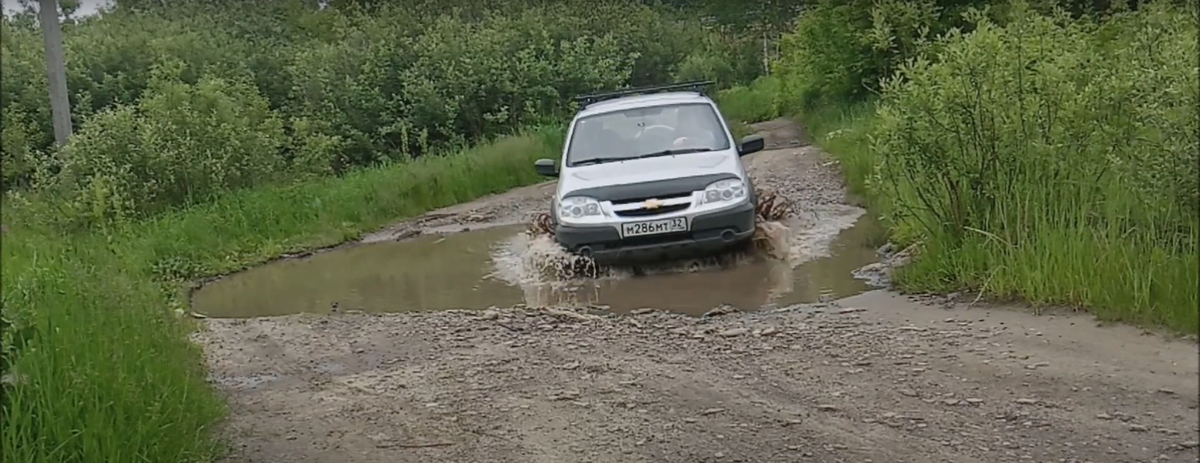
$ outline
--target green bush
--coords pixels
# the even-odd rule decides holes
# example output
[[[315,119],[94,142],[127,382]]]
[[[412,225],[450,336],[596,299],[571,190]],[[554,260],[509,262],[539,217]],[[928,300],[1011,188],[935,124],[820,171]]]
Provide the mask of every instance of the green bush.
[[[29,116],[16,107],[9,106],[2,109],[0,113],[0,167],[0,186],[7,189],[18,186],[25,186],[35,173],[37,163],[43,159],[42,155],[36,151],[34,147],[40,144],[33,139],[42,135],[31,121]]]
[[[762,73],[762,69],[760,45],[749,37],[730,34],[706,34],[703,38],[703,46],[693,50],[678,64],[673,76],[674,81],[712,80],[718,83],[722,89],[751,81]]]
[[[781,116],[784,112],[780,80],[773,76],[764,76],[755,80],[749,85],[739,85],[719,92],[716,99],[724,116],[728,119],[744,123],[752,123],[770,120]]]
[[[807,110],[823,104],[836,104],[848,101],[860,101],[880,91],[881,79],[892,75],[900,64],[911,58],[927,54],[928,41],[952,29],[970,27],[963,20],[962,13],[971,6],[989,4],[981,0],[854,0],[848,1],[818,0],[806,8],[792,33],[785,35],[781,41],[781,55],[774,71],[783,83],[782,91],[791,102],[791,110]]]
[[[340,174],[357,167],[421,155],[440,148],[459,147],[532,124],[558,121],[570,114],[569,96],[595,89],[663,82],[677,76],[702,75],[730,85],[755,77],[753,41],[734,33],[710,29],[680,12],[624,0],[582,4],[527,1],[499,5],[469,0],[427,0],[419,5],[351,4],[316,10],[309,1],[291,0],[261,4],[184,2],[165,10],[151,3],[123,3],[116,12],[63,27],[76,131],[84,131],[95,116],[112,125],[114,107],[135,105],[151,90],[154,68],[171,65],[179,82],[195,86],[203,76],[216,76],[231,82],[252,82],[283,122],[290,141],[281,147],[282,156],[293,164],[289,174]],[[3,82],[0,86],[0,104],[14,140],[3,145],[3,157],[22,161],[6,164],[4,186],[30,184],[38,166],[54,156],[40,39],[35,28],[5,19],[3,23]]]
[[[46,75],[40,38],[34,29],[15,27],[6,19],[0,22],[0,132],[0,169],[3,191],[16,187],[27,186],[34,173],[36,164],[42,160],[42,151],[51,145],[53,138],[50,128],[50,115],[46,89]]]
[[[550,13],[534,9],[469,24],[446,16],[432,20],[417,39],[404,36],[393,25],[403,14],[385,7],[369,19],[349,28],[349,36],[336,41],[317,43],[296,53],[288,69],[296,83],[290,110],[316,133],[345,139],[345,149],[331,161],[333,171],[418,155],[440,146],[455,146],[563,115],[568,95],[629,82],[634,59],[608,34],[578,35],[565,18],[561,24],[544,21]]]
[[[975,31],[969,34],[953,32],[941,40],[937,59],[918,58],[902,67],[884,86],[873,150],[877,160],[873,195],[902,234],[925,243],[923,258],[901,275],[900,283],[920,289],[982,288],[1001,296],[1020,296],[1038,302],[1086,305],[1105,318],[1162,324],[1187,332],[1197,332],[1197,206],[1197,146],[1200,142],[1196,23],[1193,15],[1159,4],[1144,6],[1141,12],[1116,14],[1100,28],[1088,21],[1075,21],[1065,15],[1043,16],[1015,6],[1009,24],[999,27],[980,14],[970,15]]]
[[[270,180],[285,169],[280,149],[284,142],[283,124],[252,85],[204,76],[194,85],[183,82],[179,76],[182,66],[157,67],[145,96],[134,106],[119,106],[101,111],[76,135],[63,155],[61,172],[49,180],[62,196],[62,217],[90,221],[127,218],[159,211],[171,206],[206,201],[227,190],[242,188]]]
[[[1200,118],[1197,114],[1197,13],[1195,3],[1164,1],[1142,3],[1135,11],[1117,5],[1101,11],[1083,2],[1066,2],[1066,11],[1052,1],[995,3],[982,10],[971,10],[972,2],[939,1],[874,3],[868,8],[820,1],[811,7],[784,41],[774,77],[779,80],[783,112],[799,110],[814,138],[838,158],[852,191],[867,198],[873,210],[890,226],[892,238],[921,251],[920,257],[896,276],[899,287],[913,291],[979,290],[998,298],[1017,297],[1040,304],[1063,304],[1088,308],[1102,318],[1166,326],[1185,333],[1197,333],[1197,239]],[[748,102],[748,90],[729,93]]]
[[[860,96],[871,81],[880,77],[873,52],[863,32],[871,29],[870,7],[865,1],[849,2],[819,1],[804,10],[794,32],[785,35],[781,41],[781,55],[774,72],[782,81],[784,94],[794,103],[794,109],[809,108],[820,100],[833,101]]]

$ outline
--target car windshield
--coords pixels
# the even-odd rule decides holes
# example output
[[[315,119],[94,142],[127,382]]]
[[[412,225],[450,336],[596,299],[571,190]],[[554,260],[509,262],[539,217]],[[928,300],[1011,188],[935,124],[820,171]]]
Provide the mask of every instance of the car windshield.
[[[575,125],[566,159],[568,166],[592,164],[650,156],[726,150],[730,148],[731,142],[711,105],[704,103],[690,103],[637,108],[603,113],[579,119]]]

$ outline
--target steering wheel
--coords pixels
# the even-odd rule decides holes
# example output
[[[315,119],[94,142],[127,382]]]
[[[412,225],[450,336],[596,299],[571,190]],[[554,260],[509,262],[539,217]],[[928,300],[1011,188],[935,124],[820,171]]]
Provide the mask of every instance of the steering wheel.
[[[672,145],[676,147],[689,146],[700,146],[711,147],[715,141],[713,133],[700,133],[698,134],[691,134],[677,137],[673,139]]]
[[[667,131],[661,136],[665,137],[669,137],[673,135],[675,131],[675,129],[669,126],[663,125],[651,125],[643,128],[643,130],[639,133],[637,137],[640,138],[644,135],[653,130],[656,131]]]

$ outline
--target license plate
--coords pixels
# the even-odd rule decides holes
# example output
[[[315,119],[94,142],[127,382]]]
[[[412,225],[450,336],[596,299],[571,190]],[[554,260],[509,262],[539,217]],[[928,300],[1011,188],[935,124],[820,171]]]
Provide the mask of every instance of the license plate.
[[[686,218],[681,217],[670,219],[622,224],[622,233],[624,237],[642,236],[687,231],[688,227]]]

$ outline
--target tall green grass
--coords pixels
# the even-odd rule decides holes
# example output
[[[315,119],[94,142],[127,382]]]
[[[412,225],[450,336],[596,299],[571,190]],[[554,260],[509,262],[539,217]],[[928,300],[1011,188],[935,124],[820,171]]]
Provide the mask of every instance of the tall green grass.
[[[33,200],[12,197],[2,207],[9,230],[3,237],[2,295],[5,324],[3,361],[8,378],[3,386],[0,438],[3,463],[181,462],[210,461],[220,449],[211,432],[224,414],[222,402],[207,383],[200,353],[185,337],[190,326],[176,317],[172,308],[183,308],[178,284],[191,279],[237,270],[287,252],[336,244],[401,218],[539,181],[531,163],[539,157],[555,157],[561,146],[561,129],[539,129],[445,156],[434,156],[308,183],[254,189],[229,194],[215,201],[148,220],[85,234],[58,233],[38,219],[52,208]]]
[[[866,198],[870,208],[887,225],[892,239],[905,246],[917,244],[921,254],[895,276],[898,289],[908,292],[930,292],[981,291],[992,300],[1023,300],[1037,307],[1063,305],[1090,311],[1099,319],[1165,327],[1180,333],[1197,334],[1198,282],[1200,271],[1195,246],[1196,229],[1182,229],[1183,235],[1167,241],[1162,233],[1133,233],[1114,220],[1090,228],[1061,226],[1068,221],[1085,221],[1096,212],[1073,202],[1042,211],[1023,210],[1024,214],[1034,214],[1035,221],[1020,238],[1002,238],[988,231],[996,227],[980,226],[957,242],[948,235],[924,233],[918,224],[890,213],[917,203],[910,193],[881,196],[875,175],[880,159],[871,146],[871,137],[880,123],[873,103],[856,102],[816,106],[798,115],[817,144],[838,160],[851,192]],[[1035,198],[1049,196],[1054,184],[1027,184],[1014,208],[1033,203]],[[1102,193],[1112,198],[1128,198],[1128,191],[1111,187]],[[1019,240],[1020,246],[1007,241]]]
[[[715,99],[725,117],[730,120],[748,124],[770,120],[779,117],[783,112],[783,103],[780,83],[778,78],[773,76],[763,76],[746,85],[736,85],[718,92]]]
[[[102,238],[58,236],[15,225],[3,239],[2,291],[4,313],[16,325],[6,330],[6,383],[3,387],[3,414],[0,429],[3,462],[84,462],[207,461],[217,449],[207,434],[223,413],[223,405],[205,383],[205,373],[198,350],[188,343],[184,326],[168,314],[159,286],[128,269],[122,258],[112,253]]]
[[[1038,306],[1069,306],[1090,311],[1101,319],[1164,327],[1182,333],[1200,333],[1200,261],[1196,149],[1199,139],[1195,5],[1189,10],[1163,2],[1149,3],[1136,12],[1115,12],[1102,20],[1070,18],[1062,12],[1038,13],[1015,1],[1000,25],[979,11],[964,17],[973,25],[971,34],[956,30],[930,43],[885,80],[877,99],[851,102],[814,94],[812,53],[784,49],[786,72],[776,76],[781,97],[764,96],[772,87],[747,88],[721,95],[733,117],[764,118],[763,102],[782,99],[781,109],[796,112],[818,144],[837,157],[852,192],[864,198],[887,226],[892,239],[917,251],[918,257],[896,274],[896,285],[908,292],[980,292],[996,300],[1020,299]],[[809,49],[818,45],[792,36],[784,44]]]

